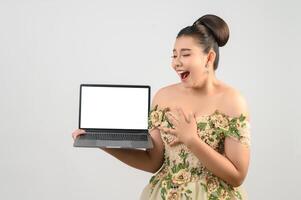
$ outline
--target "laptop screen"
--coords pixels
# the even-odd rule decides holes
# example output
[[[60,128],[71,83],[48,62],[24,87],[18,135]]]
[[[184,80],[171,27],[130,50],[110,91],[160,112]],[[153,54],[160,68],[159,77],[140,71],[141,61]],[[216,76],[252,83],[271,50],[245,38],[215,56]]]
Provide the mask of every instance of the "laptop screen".
[[[148,117],[150,98],[149,99],[150,90],[150,86],[127,87],[123,86],[119,86],[81,85],[80,115],[80,121],[79,126],[80,128],[101,129],[148,129]]]

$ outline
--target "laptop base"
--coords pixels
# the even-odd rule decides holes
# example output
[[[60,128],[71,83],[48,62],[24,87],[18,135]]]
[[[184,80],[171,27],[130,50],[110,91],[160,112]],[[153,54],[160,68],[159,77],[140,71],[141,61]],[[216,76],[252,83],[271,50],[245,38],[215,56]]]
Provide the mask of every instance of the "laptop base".
[[[73,146],[76,147],[87,147],[96,148],[100,147],[109,148],[124,148],[137,149],[135,148],[149,149],[153,148],[153,144],[152,144],[150,135],[148,134],[147,136],[148,140],[138,141],[131,141],[123,140],[119,141],[113,140],[96,140],[82,139],[84,138],[80,136],[75,139]]]

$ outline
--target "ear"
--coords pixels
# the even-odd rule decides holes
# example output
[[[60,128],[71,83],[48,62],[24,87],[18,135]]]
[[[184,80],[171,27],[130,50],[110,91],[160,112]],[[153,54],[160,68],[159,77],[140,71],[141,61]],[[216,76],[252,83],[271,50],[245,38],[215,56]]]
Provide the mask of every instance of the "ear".
[[[213,66],[216,56],[216,54],[214,50],[212,49],[210,49],[207,55],[207,63],[210,67],[212,65]]]

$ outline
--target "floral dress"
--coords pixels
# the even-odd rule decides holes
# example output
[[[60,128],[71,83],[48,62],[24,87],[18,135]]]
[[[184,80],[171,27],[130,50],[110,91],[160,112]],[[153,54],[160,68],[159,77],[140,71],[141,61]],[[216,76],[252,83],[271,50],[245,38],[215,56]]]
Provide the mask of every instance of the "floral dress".
[[[151,178],[141,193],[140,200],[199,200],[240,199],[247,199],[243,186],[233,187],[223,180],[216,176],[203,166],[199,159],[182,143],[175,146],[169,146],[169,144],[176,136],[161,131],[161,137],[164,143],[164,162],[162,166]],[[243,113],[238,117],[231,117],[215,109],[215,112],[209,115],[196,117],[198,137],[218,152],[224,155],[224,142],[226,137],[231,137],[239,141],[246,146],[250,147],[250,125]],[[148,120],[149,126],[149,130],[159,126],[164,126],[170,128],[174,127],[164,114],[170,110],[169,106],[163,109],[158,109],[158,104],[150,111]]]

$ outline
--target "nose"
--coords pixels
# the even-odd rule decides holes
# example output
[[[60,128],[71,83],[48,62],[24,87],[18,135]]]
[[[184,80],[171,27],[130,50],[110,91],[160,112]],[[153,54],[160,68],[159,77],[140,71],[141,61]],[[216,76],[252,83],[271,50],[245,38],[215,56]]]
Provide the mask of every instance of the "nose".
[[[173,64],[174,68],[177,68],[182,65],[182,63],[179,58],[180,57],[178,57],[174,59]]]

